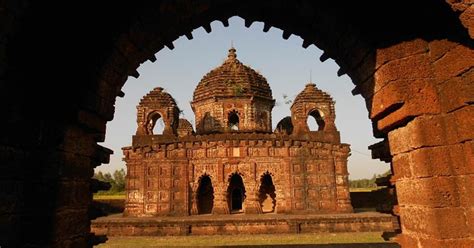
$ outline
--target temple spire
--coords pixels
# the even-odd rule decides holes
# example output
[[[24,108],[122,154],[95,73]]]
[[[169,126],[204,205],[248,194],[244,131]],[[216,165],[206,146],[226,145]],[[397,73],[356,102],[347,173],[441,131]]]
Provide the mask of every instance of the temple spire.
[[[227,51],[229,51],[228,55],[228,59],[236,59],[237,56],[236,51],[236,50],[233,45],[233,41],[231,41],[231,48]]]

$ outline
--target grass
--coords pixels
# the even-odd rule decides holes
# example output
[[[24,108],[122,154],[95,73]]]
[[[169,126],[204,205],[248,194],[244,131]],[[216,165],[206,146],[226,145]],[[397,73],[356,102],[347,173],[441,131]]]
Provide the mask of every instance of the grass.
[[[121,199],[125,199],[126,196],[125,193],[121,194],[121,193],[117,194],[94,194],[93,197],[94,200],[110,200]]]
[[[384,187],[380,187],[376,188],[375,187],[373,188],[350,188],[350,192],[368,192],[382,188]]]
[[[330,233],[308,234],[269,234],[247,235],[229,235],[199,236],[170,236],[148,237],[109,237],[107,243],[97,246],[100,248],[114,248],[137,247],[150,247],[193,246],[220,246],[253,245],[282,245],[325,244],[336,243],[340,244],[355,243],[380,243],[384,242],[380,232],[361,232],[359,233]]]

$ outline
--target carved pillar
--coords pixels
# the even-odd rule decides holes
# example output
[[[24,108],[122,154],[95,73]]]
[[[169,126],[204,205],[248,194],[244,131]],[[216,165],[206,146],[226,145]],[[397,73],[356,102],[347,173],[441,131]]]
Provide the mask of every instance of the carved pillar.
[[[246,185],[246,190],[247,190],[246,194],[246,198],[244,204],[244,212],[247,214],[259,214],[263,213],[261,206],[258,200],[258,185],[254,182],[249,185]]]
[[[214,189],[214,203],[213,207],[212,214],[230,214],[229,208],[227,202],[227,194],[226,187],[223,186],[225,185],[219,184],[221,185],[217,185]]]
[[[198,213],[197,203],[198,199],[197,200],[198,194],[197,190],[198,188],[198,184],[196,183],[191,183],[191,191],[192,189],[191,196],[191,215],[197,215]]]

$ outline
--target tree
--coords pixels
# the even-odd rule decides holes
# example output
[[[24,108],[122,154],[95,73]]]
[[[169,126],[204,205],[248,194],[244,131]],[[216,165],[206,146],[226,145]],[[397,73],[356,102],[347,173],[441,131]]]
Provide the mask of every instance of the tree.
[[[113,176],[109,173],[103,173],[100,171],[95,173],[93,178],[94,178],[101,181],[110,183],[111,184],[111,188],[107,191],[100,191],[97,193],[102,194],[114,194],[125,191],[126,173],[124,169],[120,169],[113,172]]]

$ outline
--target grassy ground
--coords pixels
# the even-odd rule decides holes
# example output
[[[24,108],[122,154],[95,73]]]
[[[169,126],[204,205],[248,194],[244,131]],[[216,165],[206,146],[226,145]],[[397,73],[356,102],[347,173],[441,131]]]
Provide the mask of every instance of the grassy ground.
[[[125,199],[125,194],[94,194],[93,197],[94,200],[104,200],[121,199]]]
[[[196,246],[224,246],[257,245],[282,245],[325,244],[336,243],[341,244],[346,243],[384,243],[380,232],[362,232],[359,233],[315,234],[277,234],[269,235],[265,234],[255,235],[230,235],[208,236],[175,236],[153,237],[110,237],[106,244],[102,244],[97,247],[102,248],[114,248],[137,247],[154,247],[187,246],[195,247]]]
[[[382,188],[384,187],[380,187],[378,188],[350,188],[350,192],[368,192]]]

